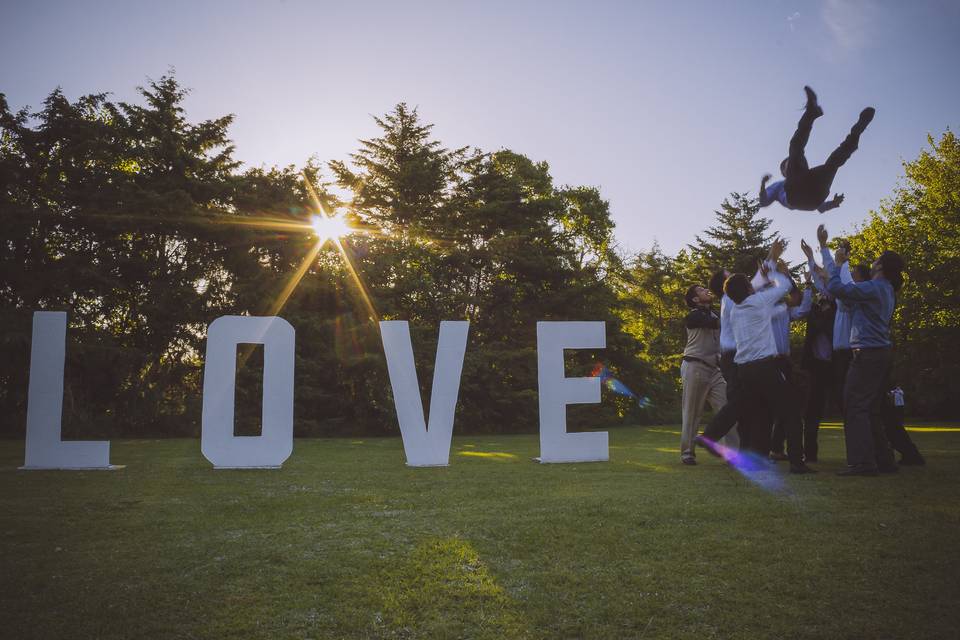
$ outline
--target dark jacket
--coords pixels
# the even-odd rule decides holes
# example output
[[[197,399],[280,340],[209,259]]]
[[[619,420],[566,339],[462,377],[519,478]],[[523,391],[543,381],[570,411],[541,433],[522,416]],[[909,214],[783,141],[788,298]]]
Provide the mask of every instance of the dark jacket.
[[[810,369],[816,364],[813,349],[814,340],[818,334],[825,334],[828,344],[832,344],[834,321],[836,313],[836,303],[831,300],[826,309],[822,309],[819,303],[814,304],[806,320],[806,329],[801,362],[801,366],[806,369]]]

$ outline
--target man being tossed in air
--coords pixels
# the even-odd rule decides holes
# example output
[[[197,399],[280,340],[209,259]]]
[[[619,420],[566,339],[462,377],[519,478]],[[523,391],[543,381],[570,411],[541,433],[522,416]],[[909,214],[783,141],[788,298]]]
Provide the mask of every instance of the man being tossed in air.
[[[814,120],[824,114],[818,103],[816,93],[808,86],[804,86],[808,102],[789,145],[789,156],[781,162],[780,169],[784,179],[766,186],[772,175],[763,175],[759,193],[759,205],[765,207],[777,201],[790,210],[818,211],[822,213],[839,206],[843,202],[844,194],[836,194],[832,200],[827,201],[837,171],[857,149],[860,136],[874,117],[875,109],[867,106],[861,113],[859,119],[845,139],[830,155],[824,164],[810,168],[804,154]]]

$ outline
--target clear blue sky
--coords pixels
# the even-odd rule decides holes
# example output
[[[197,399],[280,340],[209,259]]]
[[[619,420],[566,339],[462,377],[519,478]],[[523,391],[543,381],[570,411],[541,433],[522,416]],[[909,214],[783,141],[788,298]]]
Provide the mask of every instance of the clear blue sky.
[[[769,207],[776,228],[794,240],[787,257],[798,261],[801,234],[813,241],[815,225],[825,221],[834,234],[849,229],[890,193],[901,173],[901,159],[913,159],[926,144],[926,134],[960,129],[960,2],[855,0],[726,2],[307,2],[299,0],[247,2],[38,2],[4,2],[0,27],[0,87],[13,107],[36,106],[59,84],[71,100],[86,92],[112,91],[116,99],[134,99],[134,87],[175,67],[178,79],[193,90],[187,102],[188,117],[195,121],[234,112],[238,118],[231,130],[239,159],[252,165],[301,164],[314,153],[322,160],[345,159],[360,138],[377,134],[370,114],[383,114],[401,100],[416,106],[446,146],[475,145],[487,151],[507,147],[549,163],[557,183],[597,185],[611,204],[620,244],[629,251],[648,248],[655,239],[672,254],[713,221],[713,211],[729,191],[755,191],[763,172],[776,173],[803,103],[804,83],[818,90],[826,115],[817,122],[807,152],[812,164],[821,162],[845,134],[863,106],[875,105],[878,113],[852,160],[841,171],[834,186],[847,195],[843,207],[824,216]]]

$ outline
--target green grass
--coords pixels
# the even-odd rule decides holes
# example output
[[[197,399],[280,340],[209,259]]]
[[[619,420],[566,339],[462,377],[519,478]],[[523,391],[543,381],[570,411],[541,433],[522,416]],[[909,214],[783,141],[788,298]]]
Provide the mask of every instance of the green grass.
[[[911,434],[929,460],[927,468],[904,468],[896,477],[840,478],[831,473],[842,465],[842,432],[825,430],[820,475],[784,478],[789,492],[771,495],[704,454],[695,468],[679,465],[677,427],[612,429],[611,462],[539,466],[537,436],[455,437],[449,468],[406,468],[399,439],[299,440],[282,471],[214,471],[201,454],[198,440],[113,441],[111,459],[127,468],[112,472],[22,472],[22,442],[0,442],[0,635],[12,638],[250,637],[365,638],[945,638],[959,635],[960,432],[916,432]]]

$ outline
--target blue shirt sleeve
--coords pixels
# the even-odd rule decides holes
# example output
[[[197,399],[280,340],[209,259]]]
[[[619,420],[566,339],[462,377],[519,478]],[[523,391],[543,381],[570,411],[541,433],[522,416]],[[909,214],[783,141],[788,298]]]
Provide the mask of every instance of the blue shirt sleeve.
[[[785,190],[784,187],[785,181],[778,181],[771,184],[759,194],[759,203],[760,207],[765,207],[771,204],[775,201],[779,201],[784,207],[790,207],[787,203]]]

